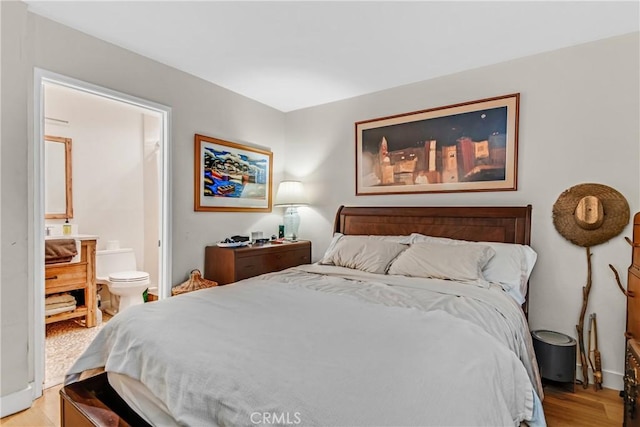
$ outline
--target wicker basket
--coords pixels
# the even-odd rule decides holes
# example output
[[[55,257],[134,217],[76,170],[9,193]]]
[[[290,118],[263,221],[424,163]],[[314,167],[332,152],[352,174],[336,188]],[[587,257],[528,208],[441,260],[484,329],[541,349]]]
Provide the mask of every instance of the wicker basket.
[[[189,279],[181,284],[175,287],[173,287],[171,292],[173,296],[205,288],[213,287],[218,285],[218,283],[214,281],[209,280],[202,278],[201,273],[197,268],[191,271]]]

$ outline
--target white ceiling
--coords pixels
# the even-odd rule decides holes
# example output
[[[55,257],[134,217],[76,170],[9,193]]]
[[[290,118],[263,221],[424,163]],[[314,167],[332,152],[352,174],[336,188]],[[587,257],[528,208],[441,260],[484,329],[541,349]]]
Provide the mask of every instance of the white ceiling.
[[[554,1],[450,2],[422,1],[398,2],[299,1],[295,2],[146,1],[72,2],[27,0],[30,11],[199,77],[285,112],[317,105],[512,59],[639,30],[639,1],[613,2]]]

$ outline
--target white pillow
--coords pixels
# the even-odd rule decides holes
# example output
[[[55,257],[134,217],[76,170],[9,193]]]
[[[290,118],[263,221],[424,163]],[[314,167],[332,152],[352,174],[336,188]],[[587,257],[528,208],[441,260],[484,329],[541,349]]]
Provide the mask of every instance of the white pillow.
[[[388,274],[430,278],[446,279],[460,281],[475,281],[483,279],[482,269],[496,252],[491,247],[479,245],[454,245],[431,242],[423,242],[413,244],[395,259],[388,270]]]
[[[404,244],[407,245],[411,244],[412,235],[396,236],[389,236],[367,235],[345,235],[341,233],[336,232],[333,237],[319,264],[332,264],[328,261],[324,261],[331,258],[334,249],[336,245],[343,237],[350,238],[355,237],[373,240],[380,240]]]
[[[529,278],[537,259],[537,254],[530,246],[517,244],[493,242],[473,242],[428,236],[415,233],[411,235],[411,242],[435,242],[443,244],[458,245],[484,245],[489,246],[495,251],[495,255],[488,262],[483,269],[483,273],[484,277],[487,281],[500,284],[506,292],[514,298],[520,304],[524,304]]]
[[[321,264],[329,264],[329,262],[324,260],[330,258],[333,251],[337,243],[344,235],[341,233],[334,233],[334,234],[330,243],[323,256],[319,261],[318,263]]]
[[[408,245],[382,239],[372,239],[365,236],[341,236],[333,247],[330,253],[325,254],[320,264],[327,264],[350,268],[378,274],[385,274],[391,263],[398,255],[408,247]]]

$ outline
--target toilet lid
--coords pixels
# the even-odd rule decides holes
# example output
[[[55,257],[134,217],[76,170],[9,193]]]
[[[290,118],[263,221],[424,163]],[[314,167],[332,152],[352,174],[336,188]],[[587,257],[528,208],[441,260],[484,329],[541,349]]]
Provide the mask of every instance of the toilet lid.
[[[120,283],[125,282],[129,283],[134,282],[140,282],[149,280],[149,275],[147,272],[135,271],[127,271],[123,272],[112,273],[109,277],[109,281],[113,283]]]

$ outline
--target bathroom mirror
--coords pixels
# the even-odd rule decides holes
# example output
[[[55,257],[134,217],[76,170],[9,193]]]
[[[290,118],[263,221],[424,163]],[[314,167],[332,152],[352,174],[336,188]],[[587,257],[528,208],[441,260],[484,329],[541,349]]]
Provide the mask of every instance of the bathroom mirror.
[[[44,181],[45,219],[64,219],[73,217],[72,190],[72,140],[68,138],[52,136],[45,136],[44,141]]]

